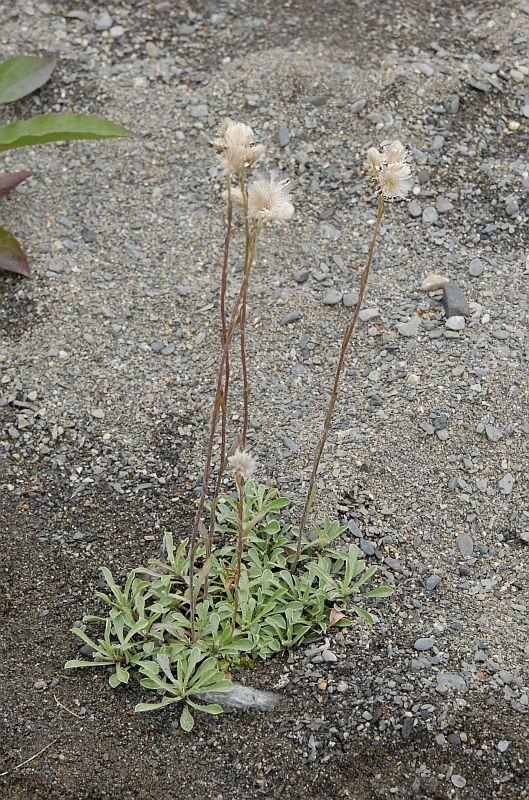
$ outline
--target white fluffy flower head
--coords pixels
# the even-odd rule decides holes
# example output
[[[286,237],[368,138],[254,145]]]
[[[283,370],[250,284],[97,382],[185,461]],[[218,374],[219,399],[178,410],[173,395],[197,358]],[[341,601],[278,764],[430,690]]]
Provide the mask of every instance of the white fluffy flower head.
[[[265,150],[264,145],[252,145],[255,137],[252,128],[244,123],[235,122],[226,118],[220,126],[216,137],[212,143],[219,155],[222,164],[226,175],[239,174],[244,167],[253,165]]]
[[[399,140],[394,140],[381,152],[372,146],[366,153],[371,174],[375,180],[380,193],[387,199],[404,199],[412,188],[411,169],[406,160],[407,154],[405,147]]]
[[[228,458],[229,463],[237,479],[246,481],[249,480],[254,473],[256,468],[256,460],[245,450],[241,450],[237,448],[233,456]]]
[[[248,216],[252,221],[268,224],[285,221],[291,218],[294,212],[294,208],[289,197],[289,180],[278,180],[272,172],[268,178],[260,177],[251,184],[248,189]],[[240,207],[244,205],[242,193],[239,188],[233,188],[232,193],[233,202]]]

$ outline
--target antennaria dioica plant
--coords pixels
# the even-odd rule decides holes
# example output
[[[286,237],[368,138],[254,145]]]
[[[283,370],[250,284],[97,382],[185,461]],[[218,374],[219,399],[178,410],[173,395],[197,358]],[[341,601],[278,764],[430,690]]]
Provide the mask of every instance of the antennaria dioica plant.
[[[363,591],[378,569],[367,566],[355,544],[343,548],[338,541],[346,528],[326,516],[310,538],[304,537],[315,495],[316,477],[331,426],[346,357],[363,302],[386,200],[405,196],[410,188],[410,168],[401,142],[393,142],[381,153],[373,148],[368,151],[369,171],[376,187],[377,211],[365,266],[360,281],[358,303],[344,332],[324,423],[315,451],[299,528],[291,525],[282,515],[290,501],[274,489],[255,483],[256,461],[247,449],[250,389],[246,347],[246,322],[248,297],[258,238],[264,226],[289,220],[294,210],[288,194],[288,183],[272,175],[248,181],[248,175],[265,148],[255,144],[252,128],[226,119],[213,143],[222,165],[226,183],[226,227],[220,281],[220,350],[200,496],[190,536],[176,544],[168,531],[164,537],[164,556],[131,571],[121,590],[108,570],[102,571],[111,593],[98,592],[98,597],[109,608],[106,616],[85,616],[85,622],[104,624],[103,638],[91,639],[85,631],[74,627],[73,632],[92,649],[92,660],[71,660],[66,667],[111,666],[113,671],[108,681],[115,687],[136,675],[141,686],[159,694],[158,701],[136,704],[136,711],[160,709],[178,702],[181,707],[180,725],[185,730],[192,729],[194,709],[215,715],[223,710],[217,703],[197,702],[202,696],[230,691],[229,667],[240,667],[281,652],[288,653],[301,642],[318,638],[330,628],[351,625],[357,617],[369,625],[374,620],[361,601],[366,598],[385,598],[394,591],[386,585]],[[230,395],[231,345],[238,331],[242,386],[241,427],[229,447],[227,424]],[[227,307],[229,263],[235,211],[242,212],[244,250],[242,278],[231,312]],[[220,448],[214,491],[210,495],[213,449],[220,424]],[[235,495],[222,493],[222,478],[228,464],[234,474]],[[210,514],[207,528],[203,519],[206,509]]]

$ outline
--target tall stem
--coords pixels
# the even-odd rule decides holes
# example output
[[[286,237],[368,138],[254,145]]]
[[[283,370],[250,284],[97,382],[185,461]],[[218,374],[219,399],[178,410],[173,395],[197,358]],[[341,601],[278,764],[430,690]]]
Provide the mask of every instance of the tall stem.
[[[360,281],[358,302],[352,317],[345,330],[342,342],[331,395],[326,413],[322,432],[315,451],[307,494],[300,524],[295,557],[290,570],[294,571],[300,558],[303,535],[314,498],[316,478],[321,459],[331,426],[334,409],[337,399],[340,380],[344,366],[346,353],[357,322],[358,316],[361,309],[372,263],[376,242],[384,212],[384,203],[382,195],[379,193],[376,218],[366,263]]]
[[[227,208],[226,231],[224,243],[224,254],[222,267],[219,300],[219,306],[221,326],[221,353],[225,354],[224,365],[224,381],[221,393],[221,443],[219,465],[213,501],[211,507],[208,538],[206,544],[206,556],[210,557],[215,526],[216,500],[220,492],[226,456],[228,399],[230,372],[229,349],[226,349],[227,332],[226,299],[228,276],[229,250],[232,232],[233,206],[231,188],[231,179],[228,175],[226,179],[227,187]],[[203,589],[204,598],[207,594],[208,588],[208,578],[206,577]]]
[[[233,609],[231,626],[232,636],[235,629],[236,621],[239,605],[239,591],[243,549],[245,532],[244,525],[244,479],[240,476],[236,476],[236,480],[238,492],[237,517],[237,540],[236,563],[236,568],[233,587]]]
[[[235,304],[230,322],[227,327],[217,373],[215,391],[203,477],[201,492],[198,502],[190,537],[189,554],[189,580],[191,641],[196,641],[195,622],[195,601],[193,587],[198,533],[205,505],[211,473],[211,464],[214,440],[222,405],[223,382],[226,372],[226,364],[229,360],[229,350],[234,333],[239,324],[241,306],[243,299],[247,295],[253,257],[254,248],[249,250],[248,263],[245,258],[245,268],[241,285]],[[244,211],[245,220],[247,220],[247,197],[244,193],[245,200]],[[258,228],[254,227],[254,235],[257,236]],[[221,475],[224,468],[224,464],[220,464]]]
[[[254,258],[257,233],[257,227],[250,228],[248,220],[248,214],[245,212],[245,259],[244,274],[245,280],[243,281],[244,289],[239,316],[240,338],[240,352],[243,387],[243,418],[241,434],[241,445],[244,450],[246,446],[247,433],[249,422],[249,402],[250,390],[247,359],[246,344],[246,331],[247,305],[249,282],[249,278]]]

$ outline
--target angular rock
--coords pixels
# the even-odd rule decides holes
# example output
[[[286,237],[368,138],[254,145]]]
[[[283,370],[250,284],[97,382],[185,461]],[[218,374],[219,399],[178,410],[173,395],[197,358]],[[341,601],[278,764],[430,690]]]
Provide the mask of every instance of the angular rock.
[[[470,315],[470,310],[466,299],[462,289],[456,283],[447,283],[443,288],[443,303],[447,318],[455,316],[461,316],[466,317]]]

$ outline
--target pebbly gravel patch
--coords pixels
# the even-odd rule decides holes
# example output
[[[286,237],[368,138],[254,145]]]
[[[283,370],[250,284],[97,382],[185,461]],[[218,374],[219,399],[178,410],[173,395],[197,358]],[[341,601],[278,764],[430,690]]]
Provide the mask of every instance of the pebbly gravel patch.
[[[374,798],[528,798],[529,626],[528,382],[529,12],[518,0],[473,2],[327,2],[103,3],[21,2],[2,7],[5,53],[55,53],[59,75],[36,95],[2,109],[6,121],[44,111],[76,110],[105,115],[137,132],[136,140],[15,151],[4,158],[6,169],[29,168],[38,174],[2,204],[4,222],[24,243],[34,264],[34,281],[0,280],[0,772],[7,771],[60,735],[60,739],[34,762],[0,779],[5,798],[180,798]],[[396,593],[372,607],[378,621],[370,631],[357,626],[236,676],[239,682],[279,696],[274,711],[235,713],[215,720],[199,718],[192,736],[179,736],[170,711],[148,717],[129,713],[142,694],[137,685],[113,692],[100,672],[64,673],[63,663],[77,651],[68,627],[94,608],[100,565],[109,565],[119,578],[158,549],[164,529],[186,535],[198,490],[218,345],[218,282],[222,236],[222,178],[208,146],[220,119],[228,114],[249,121],[269,147],[268,165],[291,179],[296,214],[287,230],[267,230],[261,243],[249,307],[249,352],[253,408],[249,441],[259,461],[259,479],[276,484],[293,499],[292,519],[296,521],[343,331],[358,300],[358,273],[367,251],[375,212],[363,171],[366,147],[397,137],[410,145],[416,182],[410,202],[389,207],[319,479],[318,515],[328,512],[347,524],[346,541],[355,542]],[[241,270],[241,236],[236,234],[230,278],[234,287]],[[235,431],[240,407],[233,403],[231,422]]]

